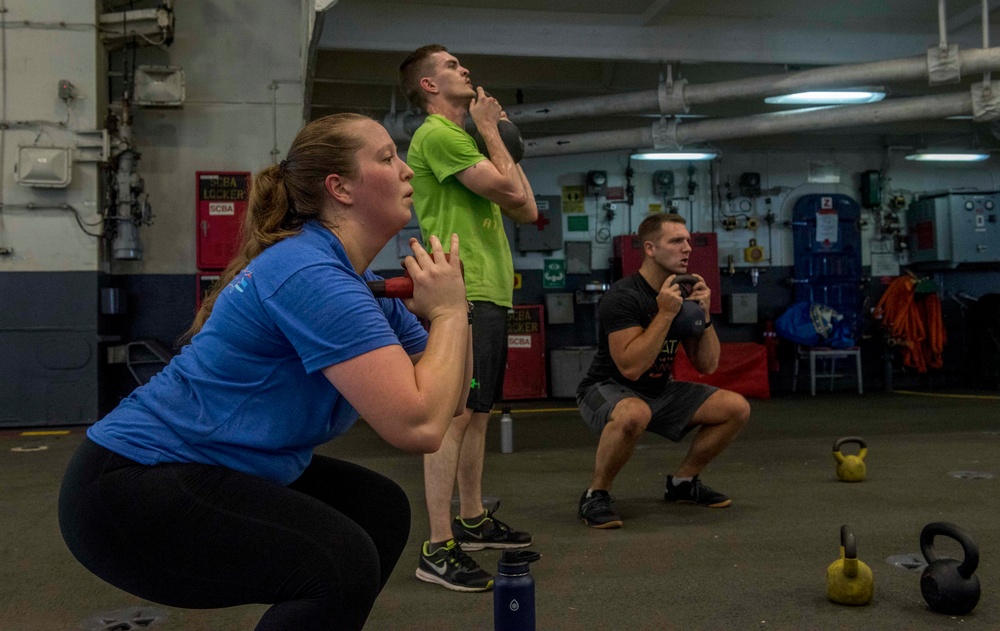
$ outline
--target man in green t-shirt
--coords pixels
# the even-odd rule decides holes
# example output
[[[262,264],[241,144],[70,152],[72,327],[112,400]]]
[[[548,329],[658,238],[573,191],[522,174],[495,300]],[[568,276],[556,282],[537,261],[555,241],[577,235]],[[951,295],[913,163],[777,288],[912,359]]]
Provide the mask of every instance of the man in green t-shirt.
[[[503,215],[518,223],[536,222],[538,213],[532,189],[521,167],[513,161],[499,134],[497,123],[506,117],[498,101],[472,85],[468,71],[442,46],[429,44],[411,53],[400,66],[401,85],[410,102],[423,108],[429,116],[412,137],[406,161],[413,170],[414,206],[425,242],[432,235],[460,235],[468,299],[473,305],[473,381],[464,413],[454,419],[439,451],[424,457],[425,490],[431,533],[420,552],[416,578],[458,591],[485,591],[492,588],[493,578],[462,550],[526,547],[532,543],[530,534],[514,530],[494,517],[495,508],[484,512],[481,487],[487,422],[494,404],[501,398],[507,351],[506,314],[511,307],[514,275],[511,252],[503,224]],[[480,154],[472,137],[463,129],[467,115],[475,122],[490,157]],[[451,501],[457,479],[460,498],[460,514],[452,520]]]

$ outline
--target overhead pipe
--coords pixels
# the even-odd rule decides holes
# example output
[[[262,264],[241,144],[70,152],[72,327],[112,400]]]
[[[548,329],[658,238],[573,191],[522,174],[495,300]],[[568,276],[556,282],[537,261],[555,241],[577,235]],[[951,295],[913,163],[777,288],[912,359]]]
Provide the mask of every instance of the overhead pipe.
[[[688,85],[681,81],[668,85],[662,81],[657,89],[628,93],[577,98],[545,103],[504,106],[508,116],[514,123],[522,123],[656,111],[664,115],[683,113],[691,106],[738,99],[759,98],[818,88],[847,87],[929,79],[928,58],[924,56],[813,69],[798,72],[697,85]],[[961,75],[984,73],[1000,69],[1000,48],[968,49],[957,54]],[[406,142],[423,122],[425,115],[405,112],[394,116],[387,116],[382,123],[396,142]]]
[[[695,85],[684,85],[683,90],[683,102],[688,106],[705,104],[728,100],[773,96],[814,88],[849,87],[928,78],[927,57],[923,55],[911,58],[812,69],[791,73]],[[519,105],[505,108],[509,118],[516,123],[552,120],[571,117],[657,110],[661,101],[658,89],[640,92],[574,99],[533,105]],[[1000,70],[1000,48],[987,49],[972,49],[960,52],[959,59],[962,73],[978,73],[991,70]],[[683,113],[684,109],[676,108],[663,114]],[[587,102],[592,102],[596,105],[588,110]],[[615,100],[621,100],[623,105],[616,104]]]
[[[712,120],[700,120],[677,125],[676,120],[660,120],[647,127],[630,129],[547,137],[525,141],[525,157],[535,157],[619,150],[630,150],[648,148],[675,148],[702,142],[863,125],[881,124],[968,115],[973,113],[972,93],[960,93],[906,98],[863,105],[845,106],[802,112],[787,112]]]

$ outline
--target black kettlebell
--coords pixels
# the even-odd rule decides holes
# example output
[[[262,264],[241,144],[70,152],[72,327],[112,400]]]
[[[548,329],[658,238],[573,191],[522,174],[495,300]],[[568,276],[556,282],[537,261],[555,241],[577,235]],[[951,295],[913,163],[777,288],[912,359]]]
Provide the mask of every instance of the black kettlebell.
[[[509,152],[514,163],[519,163],[524,155],[524,143],[519,130],[516,125],[508,120],[500,120],[498,123],[498,129],[501,139]],[[484,140],[478,130],[471,116],[467,116],[465,124],[465,129],[473,138],[480,153],[489,158],[489,153]]]
[[[949,615],[963,615],[973,610],[980,599],[981,589],[979,579],[974,573],[978,565],[979,557],[978,545],[971,534],[958,526],[947,522],[935,522],[926,525],[921,532],[920,541],[921,550],[928,564],[921,575],[920,584],[923,597],[932,610]],[[938,559],[932,543],[936,535],[942,535],[956,540],[961,544],[965,557],[963,561],[949,558]]]
[[[697,302],[685,300],[682,304],[681,309],[675,317],[667,334],[668,339],[678,339],[683,340],[700,338],[705,328],[705,314]],[[699,282],[696,276],[689,274],[675,276],[671,284],[680,286],[682,297],[686,298],[691,293],[693,285]]]

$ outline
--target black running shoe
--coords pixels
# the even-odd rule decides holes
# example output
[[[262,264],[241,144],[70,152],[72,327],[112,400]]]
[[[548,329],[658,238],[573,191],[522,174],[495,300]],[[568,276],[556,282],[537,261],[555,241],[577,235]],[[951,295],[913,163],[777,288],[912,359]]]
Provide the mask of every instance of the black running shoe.
[[[578,514],[585,524],[593,528],[604,529],[620,528],[622,524],[621,516],[613,509],[614,500],[607,490],[592,490],[589,498],[586,490],[580,500]]]
[[[432,553],[428,554],[429,542],[424,542],[421,551],[416,576],[421,581],[437,584],[454,591],[467,592],[481,592],[491,590],[493,586],[493,577],[487,572],[481,569],[476,562],[463,552],[453,539]]]
[[[498,501],[491,510],[486,510],[483,515],[475,520],[466,521],[457,516],[453,521],[452,530],[455,540],[464,550],[473,551],[488,548],[502,549],[527,547],[531,545],[532,539],[529,533],[514,530],[509,526],[495,518],[495,513],[499,506]]]
[[[701,482],[698,476],[694,476],[692,481],[681,483],[675,486],[672,482],[673,476],[668,475],[664,496],[665,501],[670,502],[691,504],[719,508],[730,506],[732,500],[724,494],[715,491]]]

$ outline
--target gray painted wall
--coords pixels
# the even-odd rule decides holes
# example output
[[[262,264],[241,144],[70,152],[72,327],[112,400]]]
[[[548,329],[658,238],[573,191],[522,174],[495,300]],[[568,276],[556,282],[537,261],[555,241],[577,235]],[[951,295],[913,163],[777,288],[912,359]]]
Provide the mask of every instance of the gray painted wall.
[[[136,51],[136,64],[177,64],[185,69],[186,103],[177,109],[134,109],[134,138],[142,157],[138,167],[155,214],[155,224],[140,231],[146,254],[141,262],[122,262],[104,258],[98,240],[83,233],[67,210],[26,210],[22,206],[73,206],[87,224],[97,221],[102,203],[98,168],[94,162],[74,161],[71,184],[65,189],[31,189],[15,183],[13,167],[19,145],[73,146],[90,141],[78,132],[95,129],[104,118],[109,98],[121,99],[123,53],[105,51],[95,27],[102,2],[87,0],[7,0],[4,23],[6,73],[2,80],[5,129],[0,128],[0,247],[13,248],[12,256],[0,256],[0,408],[0,425],[92,422],[134,384],[120,365],[107,365],[107,346],[152,337],[169,347],[191,319],[195,292],[195,172],[199,170],[256,170],[281,157],[302,122],[306,27],[312,4],[306,0],[180,0],[174,3],[176,26],[174,43],[165,50],[147,46]],[[99,319],[99,285],[122,286],[131,308],[128,314]],[[78,96],[69,105],[56,96],[59,80],[70,80]],[[155,7],[159,3],[139,1],[135,8]]]

